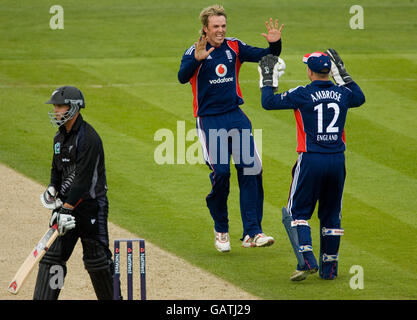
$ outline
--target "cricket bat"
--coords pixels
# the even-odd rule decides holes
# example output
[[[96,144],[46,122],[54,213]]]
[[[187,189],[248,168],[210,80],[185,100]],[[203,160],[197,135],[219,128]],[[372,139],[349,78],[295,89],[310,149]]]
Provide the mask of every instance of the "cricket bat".
[[[58,236],[57,223],[48,229],[48,230],[43,236],[31,252],[19,269],[13,279],[9,284],[8,291],[13,294],[17,294],[30,274],[34,267],[42,258],[45,254],[49,247],[51,246]]]

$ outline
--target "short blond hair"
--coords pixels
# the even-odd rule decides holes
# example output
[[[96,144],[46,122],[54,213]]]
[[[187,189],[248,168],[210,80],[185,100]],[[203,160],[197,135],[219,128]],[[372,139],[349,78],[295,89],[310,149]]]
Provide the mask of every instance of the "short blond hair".
[[[208,27],[208,25],[209,17],[214,16],[224,16],[227,20],[227,16],[224,7],[216,4],[203,9],[200,14],[200,18],[202,25]],[[201,35],[205,35],[203,28],[200,30]]]

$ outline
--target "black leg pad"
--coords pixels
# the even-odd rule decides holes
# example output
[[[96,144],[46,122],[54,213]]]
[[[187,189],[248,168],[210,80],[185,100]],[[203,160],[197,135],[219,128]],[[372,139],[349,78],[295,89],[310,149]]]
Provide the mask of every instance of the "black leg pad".
[[[113,281],[114,265],[111,259],[111,252],[102,244],[98,241],[91,239],[83,239],[82,242],[84,253],[83,259],[85,268],[88,272],[91,280],[98,300],[113,300]]]

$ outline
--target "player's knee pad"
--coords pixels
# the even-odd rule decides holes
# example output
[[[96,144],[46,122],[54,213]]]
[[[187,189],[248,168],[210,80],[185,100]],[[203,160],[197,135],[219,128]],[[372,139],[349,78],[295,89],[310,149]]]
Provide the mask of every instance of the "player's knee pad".
[[[344,230],[340,228],[329,228],[323,227],[322,226],[320,235],[321,243],[321,252],[325,253],[328,255],[337,255],[339,249],[340,241],[340,236],[344,235]]]
[[[44,256],[42,258],[39,263],[41,264],[50,265],[58,265],[65,266],[66,262],[65,257],[63,258],[62,244],[59,237],[58,238],[51,246],[46,252]]]
[[[83,257],[84,265],[87,271],[96,271],[108,268],[112,265],[111,260],[111,254],[109,250],[105,245],[98,241],[93,239],[82,239],[83,251]]]
[[[324,279],[333,279],[337,277],[338,273],[338,254],[340,243],[340,236],[344,235],[344,230],[340,228],[333,228],[321,227],[320,240],[321,240],[320,251],[320,277]]]
[[[300,248],[300,252],[303,252],[312,251],[311,229],[307,220],[296,219],[291,222],[291,226],[296,228],[298,236]]]
[[[66,262],[62,260],[61,255],[61,253],[57,251],[54,251],[48,250],[40,261],[39,263],[41,264],[50,265],[58,265],[65,266],[66,264]]]
[[[113,283],[114,265],[111,259],[111,255],[109,252],[108,248],[98,241],[91,239],[82,239],[83,251],[83,257],[84,265],[90,276],[96,295],[99,300],[109,300],[113,299]]]
[[[66,262],[63,258],[62,247],[59,237],[46,252],[42,259],[40,260],[33,298],[35,300],[57,300],[60,293],[60,289],[62,288],[67,271]]]
[[[312,250],[311,233],[309,225],[306,220],[294,220],[285,207],[282,210],[282,221],[286,230],[291,244],[298,262],[297,267],[298,270],[310,269],[317,268],[317,263]]]
[[[57,300],[59,296],[61,288],[62,288],[67,271],[65,263],[60,265],[60,259],[47,257],[47,259],[42,259],[39,266],[33,298],[35,300]]]

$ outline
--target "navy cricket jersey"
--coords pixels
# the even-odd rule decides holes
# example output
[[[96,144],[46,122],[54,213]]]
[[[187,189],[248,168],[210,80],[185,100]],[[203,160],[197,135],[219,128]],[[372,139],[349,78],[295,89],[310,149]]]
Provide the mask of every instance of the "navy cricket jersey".
[[[322,81],[316,80],[305,86],[300,86],[289,90],[281,94],[274,95],[273,87],[264,87],[262,91],[262,104],[263,108],[268,110],[281,109],[294,109],[297,127],[297,152],[307,152],[328,153],[343,152],[345,149],[345,133],[344,129],[348,108],[358,107],[365,102],[365,97],[359,86],[354,81],[344,86],[336,85],[331,81]]]
[[[103,146],[101,138],[91,125],[84,121],[82,115],[79,114],[70,132],[66,132],[65,126],[60,126],[54,138],[54,151],[52,164],[50,184],[54,186],[56,190],[59,190],[59,195],[62,200],[74,206],[85,200],[97,199],[106,195],[107,191],[106,173]]]
[[[270,43],[268,48],[264,49],[250,46],[235,38],[225,38],[224,42],[218,47],[205,59],[199,62],[194,58],[194,45],[187,49],[183,55],[178,76],[180,83],[185,83],[190,82],[193,94],[193,105],[194,117],[201,116],[220,114],[230,111],[236,108],[244,102],[238,79],[240,67],[244,61],[257,62],[264,56],[271,53],[278,56],[281,51],[281,40],[274,43]],[[212,46],[208,43],[205,49],[209,50]]]

